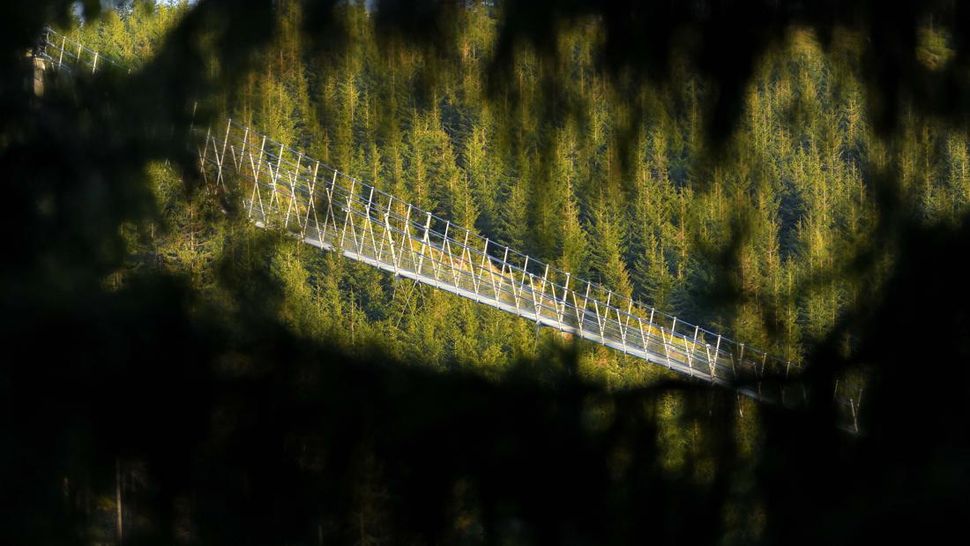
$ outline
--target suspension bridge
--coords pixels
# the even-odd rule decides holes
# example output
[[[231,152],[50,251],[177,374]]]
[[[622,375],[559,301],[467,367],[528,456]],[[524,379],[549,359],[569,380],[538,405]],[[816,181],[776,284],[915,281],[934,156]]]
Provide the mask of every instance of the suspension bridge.
[[[667,368],[692,379],[730,388],[758,400],[791,405],[803,403],[808,395],[804,386],[784,381],[802,372],[801,363],[784,360],[621,295],[604,286],[577,277],[402,200],[232,119],[198,135],[198,166],[209,188],[225,195],[237,195],[248,218],[258,227],[285,231],[309,245],[457,295]],[[49,28],[42,37],[37,56],[50,70],[94,72],[108,64],[131,71],[120,62]],[[860,391],[835,384],[834,398],[846,420],[845,428],[857,432]]]

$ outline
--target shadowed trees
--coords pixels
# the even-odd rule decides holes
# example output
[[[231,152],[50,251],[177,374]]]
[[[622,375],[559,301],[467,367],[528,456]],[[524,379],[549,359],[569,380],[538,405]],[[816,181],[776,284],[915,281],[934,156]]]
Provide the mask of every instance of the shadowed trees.
[[[575,353],[543,350],[491,379],[463,371],[431,371],[379,351],[333,345],[313,334],[326,319],[345,329],[357,316],[382,312],[355,304],[309,312],[311,295],[290,289],[304,279],[276,235],[258,233],[198,188],[186,142],[190,125],[207,123],[238,91],[274,34],[279,3],[202,1],[177,23],[154,59],[132,74],[52,81],[43,99],[32,96],[24,55],[46,22],[64,20],[69,2],[7,2],[0,10],[0,168],[8,201],[1,221],[8,238],[0,278],[2,335],[0,484],[13,505],[0,516],[0,527],[12,544],[112,542],[113,522],[104,514],[104,492],[124,482],[127,543],[582,543],[853,543],[874,538],[922,538],[958,529],[967,507],[967,289],[956,257],[968,254],[968,224],[957,211],[931,227],[913,219],[906,188],[920,184],[919,169],[905,153],[922,118],[942,118],[955,131],[966,131],[967,13],[961,3],[762,3],[508,2],[497,8],[497,41],[488,88],[515,104],[514,47],[518,40],[533,43],[539,60],[556,52],[554,27],[590,14],[601,18],[606,34],[596,62],[618,80],[660,85],[678,77],[677,55],[717,89],[701,102],[711,163],[730,164],[730,143],[757,60],[779,43],[792,22],[814,28],[833,57],[859,49],[869,118],[879,128],[886,155],[867,164],[863,179],[878,207],[871,246],[890,248],[895,255],[880,292],[861,291],[807,356],[813,392],[825,392],[844,369],[865,368],[871,379],[865,393],[864,434],[853,438],[836,429],[826,397],[801,410],[740,405],[757,416],[757,427],[743,427],[734,393],[667,381],[646,388],[611,390],[578,374]],[[431,96],[458,38],[447,21],[462,9],[452,2],[378,2],[375,18],[385,52],[413,42],[429,60],[413,81],[416,97]],[[728,287],[709,299],[745,295],[745,271],[771,266],[731,239],[760,236],[740,222],[710,254],[719,259],[711,285]],[[301,25],[317,54],[339,52],[349,37],[329,2],[306,2]],[[467,206],[461,214],[533,244],[527,214],[535,179],[521,178],[506,187],[520,206],[509,219]],[[596,267],[623,278],[624,237],[612,225],[620,215],[582,197],[613,246]],[[173,200],[192,204],[167,227],[149,173],[166,161],[181,168],[166,184]],[[346,114],[359,97],[337,87],[331,140],[360,130]],[[554,94],[560,73],[549,67],[541,115],[569,117],[574,98]],[[865,280],[885,256],[872,250],[838,270],[818,273]],[[427,186],[428,199],[450,200],[474,192],[479,181],[450,174],[448,187]],[[919,40],[919,25],[947,22],[950,60]],[[128,250],[155,244],[181,252],[158,269]],[[542,243],[566,255],[582,255],[583,235],[568,223],[561,242]],[[431,148],[446,146],[441,120],[415,112]],[[193,278],[191,249],[215,241],[211,265],[197,267],[202,283]],[[956,185],[965,179],[960,144],[951,144],[946,168]],[[790,236],[809,240],[828,226],[822,217],[806,219]],[[566,173],[571,140],[563,134],[549,164]],[[635,190],[664,183],[667,167],[655,161]],[[619,131],[613,158],[620,165],[636,138]],[[656,251],[654,261],[640,262],[632,277],[645,276],[670,252]],[[368,285],[333,286],[323,279],[314,298]],[[841,25],[863,31],[864,42],[840,42]],[[575,188],[557,188],[564,210],[572,209]],[[342,139],[348,164],[367,163]],[[651,232],[644,229],[631,240],[649,251]],[[280,78],[290,86],[317,76],[294,73]],[[478,163],[478,173],[492,173],[500,167]],[[479,154],[481,145],[469,142],[465,154]],[[524,151],[521,162],[543,171]],[[825,260],[821,248],[804,260]],[[630,118],[643,114],[632,100]]]

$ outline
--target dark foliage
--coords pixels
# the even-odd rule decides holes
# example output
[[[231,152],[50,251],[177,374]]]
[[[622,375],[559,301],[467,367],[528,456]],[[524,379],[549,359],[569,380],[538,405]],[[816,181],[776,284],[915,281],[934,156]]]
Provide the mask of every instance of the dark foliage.
[[[92,491],[111,490],[118,464],[143,464],[149,479],[131,498],[146,521],[133,524],[128,543],[298,544],[359,542],[358,508],[371,502],[390,543],[713,543],[717,542],[834,543],[958,536],[970,511],[970,431],[966,404],[970,355],[970,298],[960,257],[970,255],[970,225],[918,229],[890,211],[899,204],[887,197],[882,238],[900,254],[883,301],[868,301],[846,317],[844,327],[865,333],[852,363],[838,355],[838,331],[810,357],[819,386],[844,367],[863,363],[873,369],[861,437],[838,431],[828,402],[797,411],[763,408],[758,454],[752,466],[740,463],[734,435],[734,394],[678,384],[616,394],[574,378],[568,353],[551,362],[524,363],[500,384],[457,373],[432,373],[379,355],[351,356],[291,335],[274,317],[274,290],[257,269],[244,269],[228,251],[219,285],[233,295],[234,309],[210,309],[181,279],[155,272],[139,274],[120,289],[104,281],[125,262],[120,226],[141,226],[155,214],[142,169],[149,160],[192,161],[184,147],[192,98],[231,88],[232,78],[211,78],[202,58],[214,54],[230,74],[240,74],[271,33],[274,3],[202,0],[175,32],[156,61],[132,77],[109,76],[52,86],[42,102],[30,92],[31,66],[23,57],[46,22],[64,19],[72,2],[6,1],[0,8],[0,163],[6,204],[0,223],[7,237],[0,275],[0,499],[0,542],[7,544],[87,544]],[[753,63],[796,20],[826,33],[839,23],[866,31],[871,104],[885,134],[891,134],[900,99],[912,99],[922,113],[967,123],[970,15],[964,2],[789,2],[505,2],[494,76],[500,86],[508,47],[519,39],[552,49],[550,28],[580,14],[601,14],[610,33],[601,60],[605,69],[653,82],[667,79],[670,51],[685,47],[699,70],[714,78],[722,91],[710,108],[714,143],[731,131]],[[673,473],[663,468],[655,405],[671,389],[686,393],[689,424],[703,427],[702,455],[716,464],[708,479],[698,479],[696,467]],[[440,55],[448,54],[447,36],[434,33],[453,8],[449,2],[379,2],[378,19],[398,39],[418,40]],[[927,73],[913,58],[916,23],[930,16],[952,22],[956,59],[941,72]],[[327,3],[319,3],[306,22],[321,48],[335,47]],[[746,535],[743,516],[757,506],[766,516],[763,536]],[[553,384],[535,379],[536,366],[559,367]],[[483,528],[455,526],[463,513]],[[888,175],[873,182],[893,187]]]

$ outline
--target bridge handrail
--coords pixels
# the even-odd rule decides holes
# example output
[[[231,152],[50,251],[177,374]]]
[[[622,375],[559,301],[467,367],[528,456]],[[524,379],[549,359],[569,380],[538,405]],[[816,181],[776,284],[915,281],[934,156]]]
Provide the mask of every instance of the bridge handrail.
[[[546,277],[546,284],[564,292],[576,292],[574,288],[551,279],[568,277],[578,286],[589,287],[590,293],[609,294],[610,304],[598,298],[589,298],[603,309],[603,319],[612,324],[621,322],[608,315],[619,315],[621,319],[638,318],[629,309],[641,310],[643,315],[652,314],[656,320],[672,325],[673,335],[688,340],[683,330],[713,338],[720,338],[719,356],[742,359],[746,352],[745,362],[753,361],[751,357],[759,359],[771,358],[774,363],[783,363],[785,368],[795,373],[802,368],[799,362],[779,359],[762,350],[742,345],[731,338],[691,323],[615,292],[601,284],[574,277],[568,272],[547,264],[489,238],[483,237],[475,231],[453,223],[448,219],[412,205],[374,186],[343,172],[324,162],[318,161],[298,150],[267,136],[259,134],[263,150],[261,159],[269,167],[288,171],[297,179],[300,192],[308,196],[314,168],[318,169],[317,178],[321,178],[319,168],[337,175],[325,186],[340,193],[344,199],[333,199],[344,212],[358,213],[346,208],[346,202],[363,207],[376,196],[409,205],[413,212],[410,220],[394,212],[387,213],[397,220],[407,220],[411,228],[427,233],[428,238],[442,245],[446,242],[479,256],[485,254],[478,248],[484,248],[487,241],[490,252],[487,257],[495,260],[511,273],[527,275],[531,283]],[[445,225],[449,233],[457,232],[468,235],[469,241],[446,235],[444,231],[436,228],[425,229],[422,219],[426,222],[430,218],[432,225]],[[257,136],[257,132],[230,118],[227,122],[227,134],[234,130],[247,132],[251,136]],[[344,180],[353,185],[356,193],[350,194],[346,184],[339,184],[338,180]],[[562,302],[570,309],[576,309],[574,303]],[[306,163],[296,161],[293,157],[302,158]],[[764,369],[765,363],[758,363],[760,368]],[[320,185],[315,185],[319,194]]]

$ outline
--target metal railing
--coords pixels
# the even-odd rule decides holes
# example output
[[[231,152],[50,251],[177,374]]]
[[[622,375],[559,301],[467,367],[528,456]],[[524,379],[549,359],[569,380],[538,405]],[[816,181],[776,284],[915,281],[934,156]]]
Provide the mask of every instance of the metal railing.
[[[246,214],[258,227],[283,230],[318,248],[339,252],[349,258],[479,302],[662,366],[701,381],[732,387],[753,398],[791,405],[803,402],[808,395],[803,387],[783,381],[801,372],[801,364],[774,356],[617,294],[605,286],[584,280],[399,199],[231,119],[219,131],[206,130],[198,148],[199,166],[209,186],[223,193],[240,195]],[[44,35],[42,53],[53,68],[82,67],[96,73],[100,62],[128,68],[50,29]],[[836,384],[835,397],[849,423],[846,428],[858,431],[858,402],[860,395]]]
[[[49,63],[49,67],[60,71],[71,72],[79,69],[95,74],[99,68],[103,68],[106,64],[130,73],[131,68],[115,58],[88,47],[79,41],[57,32],[49,27],[42,33],[40,44],[40,55]]]

